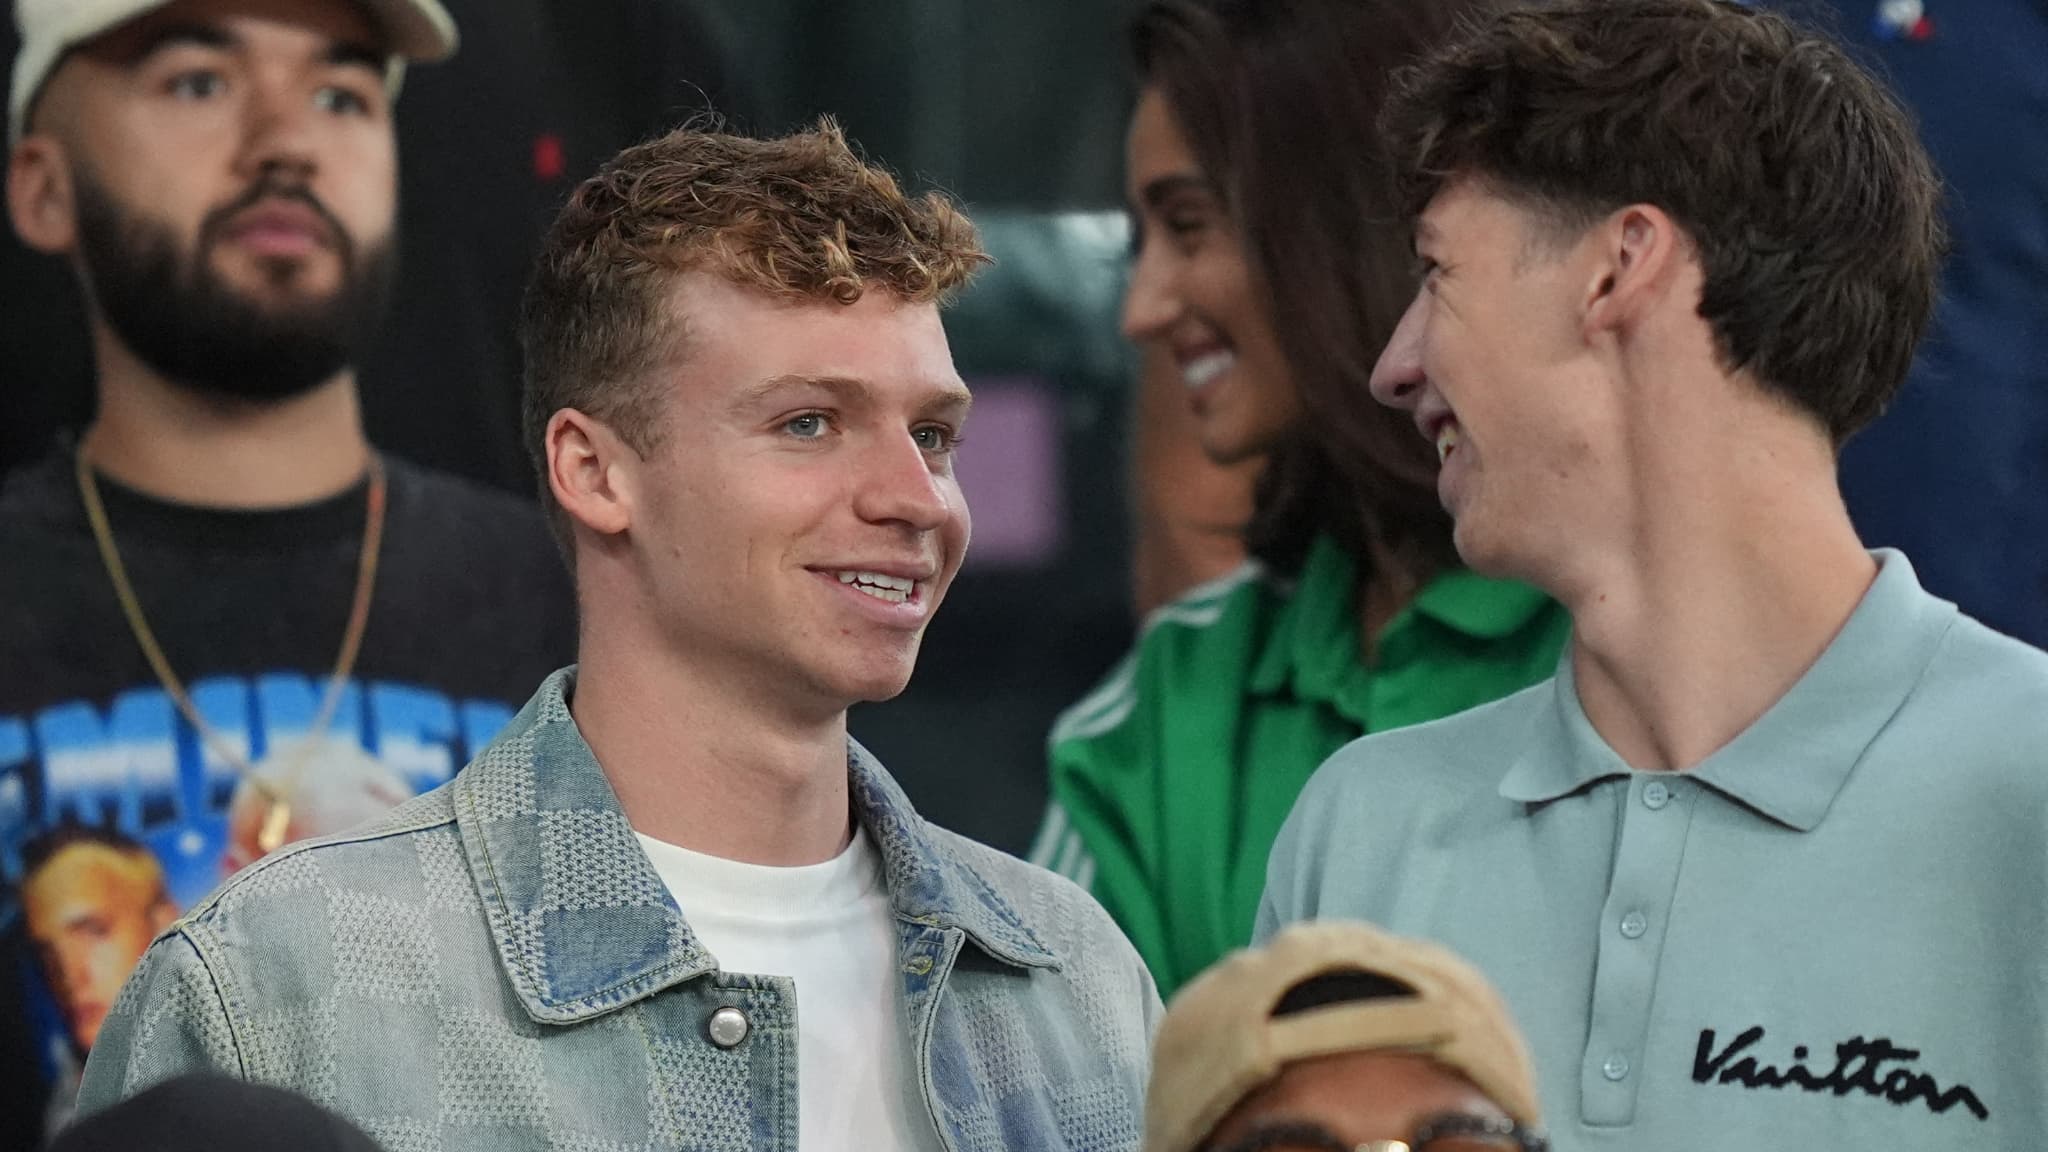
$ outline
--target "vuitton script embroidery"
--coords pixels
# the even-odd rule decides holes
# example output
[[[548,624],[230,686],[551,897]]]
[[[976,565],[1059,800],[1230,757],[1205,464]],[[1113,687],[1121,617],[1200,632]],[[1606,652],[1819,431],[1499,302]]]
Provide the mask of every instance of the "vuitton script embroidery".
[[[1804,1044],[1792,1048],[1793,1062],[1782,1067],[1761,1062],[1748,1052],[1764,1039],[1765,1029],[1754,1025],[1736,1036],[1716,1052],[1717,1033],[1711,1029],[1701,1030],[1691,1076],[1695,1083],[1733,1085],[1751,1089],[1795,1087],[1814,1093],[1830,1093],[1841,1098],[1856,1092],[1880,1098],[1902,1107],[1918,1101],[1939,1115],[1960,1104],[1981,1121],[1990,1119],[1988,1108],[1970,1087],[1960,1083],[1944,1090],[1933,1075],[1905,1066],[1921,1058],[1920,1050],[1898,1047],[1886,1038],[1865,1039],[1861,1035],[1835,1045],[1835,1065],[1823,1076],[1805,1064],[1811,1053]]]

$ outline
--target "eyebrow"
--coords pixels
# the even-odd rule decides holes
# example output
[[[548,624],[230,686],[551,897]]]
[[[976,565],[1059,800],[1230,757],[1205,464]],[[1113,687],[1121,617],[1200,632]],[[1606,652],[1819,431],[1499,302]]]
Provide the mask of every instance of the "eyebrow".
[[[145,60],[159,52],[176,47],[196,47],[219,50],[233,50],[242,46],[240,39],[227,29],[214,25],[195,23],[170,23],[152,31],[142,43],[135,59]],[[366,43],[350,40],[337,40],[322,54],[321,63],[333,66],[360,66],[381,74],[387,66],[387,55]]]
[[[1331,1152],[1345,1152],[1369,1146],[1344,1139],[1318,1120],[1303,1116],[1281,1115],[1256,1122],[1233,1142],[1227,1145],[1211,1143],[1202,1146],[1203,1152],[1264,1152],[1278,1146],[1303,1146],[1324,1148]],[[1461,1108],[1454,1108],[1421,1117],[1414,1126],[1414,1133],[1450,1121],[1490,1121],[1485,1114]]]
[[[869,401],[872,391],[866,382],[857,378],[831,375],[819,376],[797,373],[770,377],[747,387],[734,399],[733,408],[744,408],[756,404],[778,392],[799,389],[813,389],[828,392],[844,402],[855,403]],[[973,405],[973,395],[964,385],[954,380],[937,387],[937,395],[926,402],[926,408],[951,407],[963,414]]]
[[[389,55],[367,44],[356,41],[335,41],[325,54],[324,61],[333,66],[360,66],[382,75],[389,63]]]
[[[1330,1152],[1350,1152],[1354,1144],[1340,1138],[1319,1122],[1307,1119],[1281,1118],[1257,1123],[1229,1144],[1210,1143],[1203,1146],[1203,1152],[1261,1152],[1286,1144],[1323,1148]]]
[[[1211,197],[1217,196],[1217,188],[1208,178],[1196,173],[1173,173],[1153,179],[1145,184],[1139,194],[1139,200],[1142,205],[1156,210],[1176,195],[1195,193]]]
[[[1434,243],[1440,239],[1440,233],[1434,222],[1424,217],[1418,216],[1411,230],[1411,249],[1418,253],[1423,243]]]

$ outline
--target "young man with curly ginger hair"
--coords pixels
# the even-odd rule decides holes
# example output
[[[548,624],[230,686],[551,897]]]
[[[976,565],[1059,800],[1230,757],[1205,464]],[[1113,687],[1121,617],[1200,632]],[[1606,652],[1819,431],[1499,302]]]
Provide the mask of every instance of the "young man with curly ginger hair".
[[[1836,453],[1899,389],[1932,306],[1943,244],[1937,176],[1899,104],[1837,46],[1778,15],[1721,0],[1558,0],[1512,9],[1467,33],[1411,75],[1385,117],[1426,279],[1376,367],[1374,396],[1408,412],[1444,457],[1439,486],[1461,555],[1479,571],[1529,580],[1569,608],[1573,637],[1552,681],[1444,721],[1356,742],[1325,764],[1298,803],[1272,857],[1260,931],[1297,920],[1357,916],[1450,945],[1498,984],[1528,1033],[1557,1149],[2038,1149],[2048,1128],[2048,772],[2048,656],[1988,629],[1922,589],[1905,555],[1863,547],[1836,485]]]
[[[198,1067],[295,1088],[350,1118],[392,1149],[1134,1149],[1157,994],[1136,955],[1099,908],[1066,881],[924,823],[876,761],[846,736],[848,706],[898,694],[968,543],[968,518],[952,463],[971,399],[953,366],[938,307],[985,260],[972,225],[941,195],[910,199],[826,125],[776,141],[683,130],[626,151],[578,191],[554,226],[526,302],[527,428],[554,526],[575,569],[581,612],[580,665],[552,676],[503,736],[454,780],[374,825],[276,856],[237,877],[155,945],[103,1029],[86,1077],[88,1109]]]

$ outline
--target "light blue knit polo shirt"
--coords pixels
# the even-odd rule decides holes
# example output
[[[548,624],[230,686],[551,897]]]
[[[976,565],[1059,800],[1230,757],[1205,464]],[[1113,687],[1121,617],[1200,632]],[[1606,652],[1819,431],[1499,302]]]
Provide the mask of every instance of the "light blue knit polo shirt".
[[[1880,573],[1841,633],[1784,698],[1726,747],[1686,773],[1632,772],[1595,732],[1579,706],[1567,656],[1554,680],[1443,721],[1364,738],[1341,749],[1312,779],[1276,843],[1258,933],[1305,918],[1355,917],[1444,942],[1480,965],[1507,996],[1530,1040],[1557,1149],[1677,1152],[1735,1149],[2037,1149],[2048,1146],[2048,655],[1986,629],[1923,590],[1902,554],[1879,551]]]

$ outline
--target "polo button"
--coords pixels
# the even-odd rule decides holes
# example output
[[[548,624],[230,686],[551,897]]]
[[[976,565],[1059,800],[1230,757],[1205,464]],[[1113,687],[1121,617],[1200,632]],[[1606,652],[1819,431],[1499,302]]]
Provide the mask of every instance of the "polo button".
[[[1630,1069],[1630,1064],[1626,1057],[1618,1053],[1609,1057],[1602,1066],[1602,1073],[1609,1081],[1619,1081],[1624,1079],[1628,1076]]]
[[[1645,934],[1647,927],[1647,919],[1640,911],[1633,911],[1624,916],[1620,923],[1620,930],[1623,936],[1629,939],[1637,939]]]
[[[733,1048],[745,1040],[750,1030],[750,1024],[744,1013],[737,1008],[728,1006],[720,1008],[713,1013],[708,1023],[708,1034],[713,1043],[722,1048]]]
[[[1642,795],[1643,802],[1650,809],[1657,810],[1667,805],[1671,798],[1671,789],[1661,781],[1652,781],[1645,786]]]

